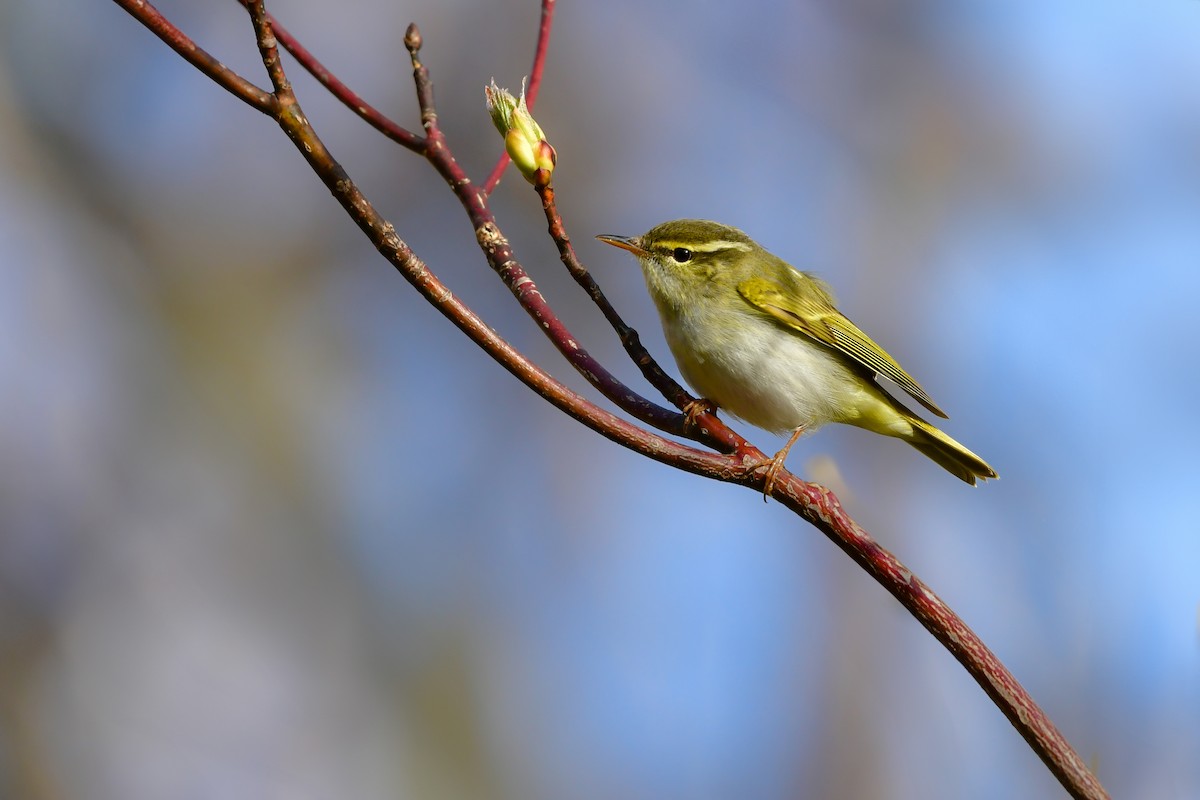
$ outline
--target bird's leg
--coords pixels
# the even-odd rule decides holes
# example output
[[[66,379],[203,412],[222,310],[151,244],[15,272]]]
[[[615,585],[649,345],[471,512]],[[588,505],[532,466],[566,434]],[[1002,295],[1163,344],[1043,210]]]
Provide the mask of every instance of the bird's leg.
[[[717,405],[713,402],[704,398],[700,398],[689,401],[682,410],[685,416],[685,427],[694,430],[699,428],[699,424],[696,418],[699,414],[707,413],[711,414],[717,412]]]
[[[771,459],[755,465],[752,469],[757,470],[765,467],[766,471],[763,489],[764,503],[772,492],[779,473],[783,468],[789,451],[806,430],[804,426],[799,426],[793,432],[783,448],[776,453]]]

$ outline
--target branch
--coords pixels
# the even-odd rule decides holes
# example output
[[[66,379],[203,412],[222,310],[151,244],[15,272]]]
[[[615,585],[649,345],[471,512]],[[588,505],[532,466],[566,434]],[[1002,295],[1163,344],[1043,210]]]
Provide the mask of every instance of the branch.
[[[446,287],[376,211],[318,137],[294,97],[276,49],[278,33],[260,0],[247,2],[261,54],[276,94],[268,95],[206,54],[144,1],[113,0],[214,81],[276,121],[333,196],[378,250],[428,301],[507,370],[556,407],[607,438],[655,460],[698,475],[762,490],[766,476],[756,467],[766,457],[712,414],[701,413],[703,432],[685,427],[682,416],[649,402],[620,383],[577,344],[520,265],[486,205],[487,191],[476,190],[454,159],[437,124],[431,81],[417,54],[422,43],[415,25],[406,34],[426,137],[421,148],[404,145],[423,154],[453,189],[471,220],[489,264],[570,362],[610,399],[661,430],[694,435],[726,451],[724,455],[698,450],[634,425],[582,398],[516,351]],[[831,492],[784,472],[775,482],[771,495],[818,528],[901,602],[967,669],[1073,797],[1096,800],[1109,796],[1050,721],[986,646],[932,591],[849,517]],[[554,204],[553,192],[542,192],[543,207],[563,261],[605,313],[648,378],[677,404],[687,394],[671,380],[664,381],[647,353],[636,344],[636,335],[621,321],[576,258]],[[539,52],[548,38],[553,0],[545,0]],[[344,98],[357,97],[345,89]]]
[[[281,45],[320,83],[336,98],[374,128],[402,146],[419,154],[424,154],[425,144],[422,138],[401,126],[376,109],[343,83],[281,25],[269,12],[267,19]],[[244,6],[249,0],[239,0]]]
[[[533,110],[541,85],[552,27],[556,0],[541,0],[541,17],[537,42],[526,94],[529,108]],[[500,181],[503,174],[510,161],[508,153],[503,152],[483,185],[482,191],[485,196],[490,196]]]
[[[651,402],[625,385],[586,351],[549,305],[514,255],[508,240],[501,231],[483,193],[477,189],[454,158],[439,126],[430,76],[419,55],[423,40],[418,28],[415,24],[409,26],[404,40],[412,61],[414,81],[427,145],[425,157],[449,185],[472,222],[478,242],[489,264],[540,328],[573,367],[606,397],[637,418],[661,430],[686,436],[688,428],[684,416]]]
[[[285,103],[294,104],[295,100],[290,81],[287,77],[279,56],[277,42],[272,26],[268,20],[263,0],[253,0],[246,4],[256,35],[256,40],[262,61],[274,88],[274,94],[279,104],[276,108],[281,112]]]
[[[553,185],[535,185],[548,223],[548,231],[559,252],[561,261],[575,280],[588,294],[618,335],[629,356],[640,369],[649,383],[661,392],[667,400],[683,411],[694,406],[696,399],[658,365],[642,345],[636,330],[626,324],[605,296],[597,283],[578,258],[557,208]],[[714,429],[726,428],[711,412],[692,416],[704,428],[706,424]],[[718,448],[735,448],[741,443],[725,438],[717,439]]]
[[[187,36],[164,17],[149,3],[144,0],[113,0],[123,8],[197,69],[232,94],[263,113],[270,114],[275,102],[274,96],[264,91],[226,66],[210,54],[198,46]]]
[[[789,475],[771,495],[814,524],[901,603],[962,665],[993,701],[1072,797],[1084,800],[1107,800],[1108,793],[1061,733],[1012,674],[974,632],[922,581],[892,554],[880,545],[848,515],[831,491]]]

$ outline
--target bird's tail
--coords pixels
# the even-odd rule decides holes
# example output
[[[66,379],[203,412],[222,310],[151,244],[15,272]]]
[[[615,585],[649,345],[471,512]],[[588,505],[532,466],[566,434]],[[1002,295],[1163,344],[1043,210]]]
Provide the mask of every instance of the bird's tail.
[[[912,415],[907,415],[907,421],[912,425],[912,434],[905,438],[911,445],[950,472],[968,484],[976,485],[977,480],[994,479],[998,477],[995,471],[978,456],[938,429],[917,417]]]

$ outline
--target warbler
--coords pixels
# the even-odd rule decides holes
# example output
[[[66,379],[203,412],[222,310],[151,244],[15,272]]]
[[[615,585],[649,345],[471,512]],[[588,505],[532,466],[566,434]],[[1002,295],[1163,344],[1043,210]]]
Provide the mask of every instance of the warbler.
[[[885,351],[837,309],[830,288],[816,276],[798,270],[760,246],[741,230],[711,221],[684,219],[660,224],[639,237],[601,235],[596,238],[632,253],[638,260],[662,323],[666,340],[683,378],[706,402],[754,425],[775,433],[793,432],[784,447],[771,459],[758,466],[767,468],[766,492],[770,490],[789,450],[803,433],[835,421],[904,440],[951,473],[971,485],[998,475],[983,459],[909,410],[876,383],[881,374],[938,417],[947,417],[925,390]]]

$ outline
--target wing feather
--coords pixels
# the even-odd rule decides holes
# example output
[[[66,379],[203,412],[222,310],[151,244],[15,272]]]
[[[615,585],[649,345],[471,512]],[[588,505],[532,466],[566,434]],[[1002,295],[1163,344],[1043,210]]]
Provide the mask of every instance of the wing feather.
[[[882,348],[835,308],[829,292],[821,281],[803,273],[793,272],[797,281],[810,281],[811,285],[803,287],[804,291],[788,291],[775,282],[762,278],[750,278],[738,284],[737,291],[747,302],[794,330],[845,355],[873,372],[884,376],[896,384],[931,412],[943,418],[948,417],[933,401],[926,391]]]

